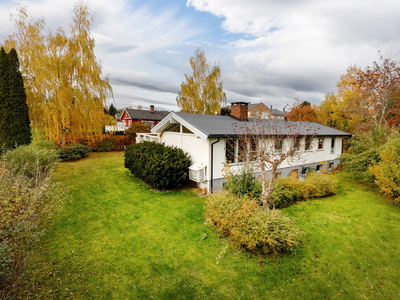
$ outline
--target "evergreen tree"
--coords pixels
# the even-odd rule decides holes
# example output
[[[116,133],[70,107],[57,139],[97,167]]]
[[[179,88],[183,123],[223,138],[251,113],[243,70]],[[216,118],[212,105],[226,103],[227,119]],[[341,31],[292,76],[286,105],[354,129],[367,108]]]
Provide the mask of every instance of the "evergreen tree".
[[[8,138],[8,125],[7,123],[8,119],[7,115],[9,110],[9,97],[8,93],[9,89],[8,78],[8,61],[7,54],[2,46],[0,53],[0,147],[4,147]]]
[[[29,113],[28,107],[26,101],[26,97],[22,75],[19,69],[19,62],[16,50],[12,48],[7,55],[2,47],[0,51],[0,102],[3,104],[0,104],[0,144],[4,145],[7,148],[12,148],[18,145],[30,144],[31,140],[31,135]]]
[[[108,110],[108,115],[112,116],[114,117],[117,112],[117,110],[112,103],[111,104]]]

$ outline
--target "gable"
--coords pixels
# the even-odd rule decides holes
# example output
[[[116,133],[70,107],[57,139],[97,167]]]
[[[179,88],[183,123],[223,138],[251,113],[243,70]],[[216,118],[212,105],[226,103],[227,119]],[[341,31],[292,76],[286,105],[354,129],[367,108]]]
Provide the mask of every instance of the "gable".
[[[249,107],[249,111],[251,112],[256,111],[269,112],[271,111],[270,108],[263,103],[262,102],[255,105],[256,106]]]
[[[124,110],[122,116],[121,115],[121,120],[130,120],[131,119],[129,115],[126,110]]]

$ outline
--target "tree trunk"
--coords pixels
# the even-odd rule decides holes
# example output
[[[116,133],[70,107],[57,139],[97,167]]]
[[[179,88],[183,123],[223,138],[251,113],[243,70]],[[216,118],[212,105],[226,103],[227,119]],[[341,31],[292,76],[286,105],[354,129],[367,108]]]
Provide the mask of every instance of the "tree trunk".
[[[268,205],[272,191],[274,182],[275,180],[277,168],[279,164],[273,164],[272,167],[271,172],[271,176],[268,187],[265,192],[265,195],[263,189],[263,199],[265,199],[267,204],[268,209],[269,209]],[[275,203],[273,203],[273,210],[275,210]]]
[[[265,164],[263,162],[261,166],[262,185],[262,201],[264,209],[265,209],[268,211],[269,211],[269,207],[268,203],[269,199],[270,198],[266,197],[268,193],[267,192],[267,181]]]

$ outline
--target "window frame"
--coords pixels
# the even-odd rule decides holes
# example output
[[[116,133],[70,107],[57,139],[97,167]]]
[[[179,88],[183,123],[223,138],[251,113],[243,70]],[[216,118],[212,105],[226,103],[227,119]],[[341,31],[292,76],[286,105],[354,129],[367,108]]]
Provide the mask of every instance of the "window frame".
[[[321,151],[324,150],[324,142],[325,138],[323,137],[319,138],[318,137],[318,142],[317,149]]]
[[[275,139],[274,142],[274,153],[282,153],[283,149],[283,139]],[[277,143],[281,144],[279,146],[279,148],[277,148]]]
[[[306,136],[305,139],[304,150],[306,151],[310,151],[312,150],[312,146],[313,138],[312,136]],[[308,148],[307,146],[308,144]]]
[[[335,153],[335,139],[337,138],[334,137],[332,138],[331,139],[331,153]]]

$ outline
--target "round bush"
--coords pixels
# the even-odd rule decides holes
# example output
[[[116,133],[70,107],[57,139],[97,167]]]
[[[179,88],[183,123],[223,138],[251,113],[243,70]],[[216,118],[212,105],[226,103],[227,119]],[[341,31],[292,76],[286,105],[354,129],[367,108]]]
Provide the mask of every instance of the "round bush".
[[[74,144],[76,145],[71,145],[63,147],[60,147],[58,151],[60,159],[63,161],[69,161],[78,160],[88,156],[91,152],[91,148],[85,145],[79,144]]]
[[[247,196],[240,198],[230,193],[226,192],[214,194],[208,197],[206,208],[206,217],[219,234],[230,238],[233,243],[250,251],[255,252],[260,252],[266,254],[275,254],[292,251],[294,247],[299,245],[299,238],[303,233],[293,226],[293,220],[280,212],[279,210],[273,210],[267,211],[261,207],[257,201],[249,199]]]
[[[125,167],[130,170],[132,174],[141,179],[154,189],[164,190],[172,189],[182,186],[188,179],[188,171],[191,161],[188,154],[178,148],[152,142],[143,142],[127,147],[125,154]]]

